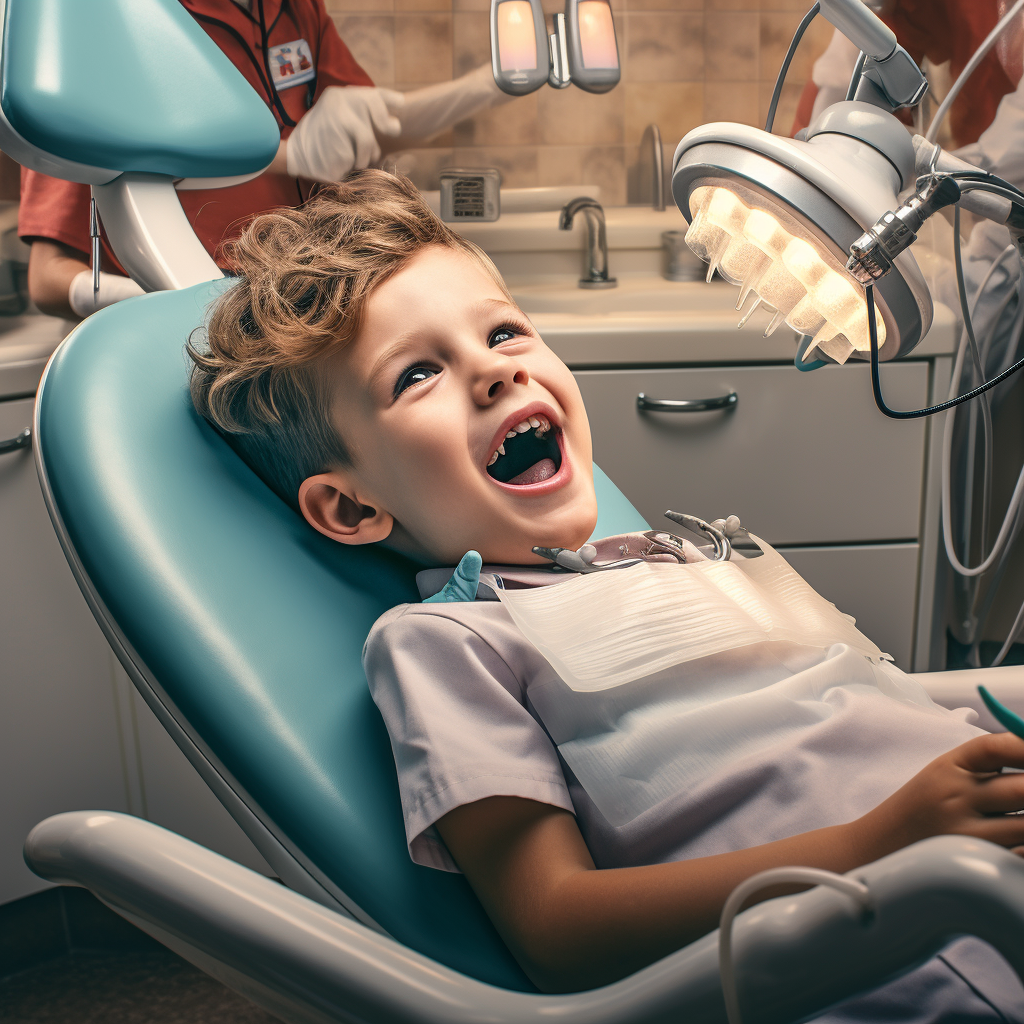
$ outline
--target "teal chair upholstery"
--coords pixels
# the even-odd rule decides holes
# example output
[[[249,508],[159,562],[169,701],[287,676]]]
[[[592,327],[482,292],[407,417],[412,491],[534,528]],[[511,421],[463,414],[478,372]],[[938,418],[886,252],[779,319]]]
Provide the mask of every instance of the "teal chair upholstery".
[[[417,599],[412,564],[386,550],[343,547],[320,536],[264,485],[189,405],[184,343],[224,281],[175,292],[154,293],[107,308],[80,325],[59,349],[44,377],[37,404],[37,459],[53,521],[81,585],[114,648],[165,726],[288,885],[379,927],[406,945],[471,976],[510,988],[530,988],[462,877],[415,866],[408,857],[391,748],[361,671],[361,647],[372,623],[389,606]],[[600,535],[647,527],[640,515],[600,472]]]
[[[267,106],[177,0],[7,0],[3,5],[3,44],[0,71],[0,112],[16,137],[5,137],[5,147],[20,161],[34,167],[32,151],[48,163],[38,168],[55,174],[62,160],[74,168],[102,168],[112,172],[144,172],[179,178],[214,178],[259,172],[271,162],[279,146],[279,129]],[[95,182],[109,179],[78,176],[73,168],[66,176],[76,180]]]

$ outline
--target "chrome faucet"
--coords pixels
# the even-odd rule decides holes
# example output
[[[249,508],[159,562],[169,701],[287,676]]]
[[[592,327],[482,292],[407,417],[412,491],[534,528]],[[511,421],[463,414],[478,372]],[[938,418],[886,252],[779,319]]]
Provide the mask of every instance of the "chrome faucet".
[[[581,278],[578,283],[580,288],[597,289],[609,288],[617,286],[617,279],[608,275],[608,252],[604,212],[600,204],[594,199],[587,197],[578,197],[567,204],[561,211],[559,226],[560,230],[571,230],[576,213],[582,211],[587,221],[587,263],[586,276]]]

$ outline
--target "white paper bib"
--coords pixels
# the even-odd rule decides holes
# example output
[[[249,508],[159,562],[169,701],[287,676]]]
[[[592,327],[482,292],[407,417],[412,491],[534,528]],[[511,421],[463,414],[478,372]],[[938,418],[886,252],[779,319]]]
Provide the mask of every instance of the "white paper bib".
[[[834,712],[837,689],[889,696],[904,703],[934,707],[922,688],[884,660],[887,656],[855,627],[854,621],[817,594],[769,545],[755,538],[766,554],[754,559],[683,564],[643,563],[630,568],[581,575],[553,586],[496,592],[515,622],[558,674],[529,685],[528,697],[560,753],[609,824],[619,826],[747,756],[794,745]]]

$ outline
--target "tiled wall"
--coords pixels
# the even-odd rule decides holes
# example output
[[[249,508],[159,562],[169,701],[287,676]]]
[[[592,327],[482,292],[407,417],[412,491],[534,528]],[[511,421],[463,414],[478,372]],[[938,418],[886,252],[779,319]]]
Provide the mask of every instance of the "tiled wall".
[[[711,119],[763,124],[776,75],[797,23],[810,5],[808,0],[612,0],[623,68],[622,82],[611,92],[597,97],[574,88],[556,90],[546,87],[466,122],[401,158],[398,166],[423,188],[437,188],[437,171],[443,166],[498,166],[508,187],[560,184],[598,184],[606,205],[626,202],[628,170],[637,162],[638,145],[647,123],[658,123],[669,156],[683,133]],[[349,47],[377,84],[405,90],[460,75],[489,59],[488,0],[327,0],[327,5]],[[819,17],[811,26],[791,68],[777,120],[777,129],[788,133],[802,86],[814,60],[831,38],[831,27]],[[549,14],[562,9],[560,0],[543,0]]]

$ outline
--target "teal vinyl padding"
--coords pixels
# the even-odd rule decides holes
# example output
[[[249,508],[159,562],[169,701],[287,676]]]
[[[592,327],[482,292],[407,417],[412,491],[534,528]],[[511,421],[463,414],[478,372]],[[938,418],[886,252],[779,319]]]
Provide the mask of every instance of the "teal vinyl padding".
[[[26,141],[49,154],[90,166],[114,170],[157,173],[178,177],[223,177],[258,172],[274,159],[280,140],[278,125],[265,103],[177,0],[6,0],[0,78],[0,105],[9,123]]]
[[[184,343],[225,281],[176,292],[159,292],[118,303],[89,318],[61,345],[48,370],[38,398],[38,453],[67,535],[96,594],[154,679],[218,760],[287,837],[367,913],[399,941],[464,973],[511,989],[531,989],[461,876],[415,866],[408,857],[391,749],[361,669],[361,646],[374,620],[393,604],[417,600],[412,564],[381,549],[344,547],[319,535],[270,491],[192,409],[187,394]],[[646,528],[642,518],[601,472],[597,472],[602,533]]]

